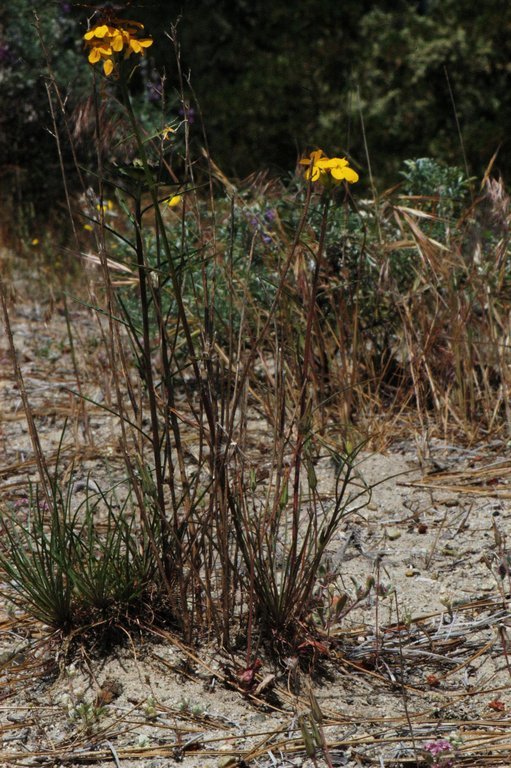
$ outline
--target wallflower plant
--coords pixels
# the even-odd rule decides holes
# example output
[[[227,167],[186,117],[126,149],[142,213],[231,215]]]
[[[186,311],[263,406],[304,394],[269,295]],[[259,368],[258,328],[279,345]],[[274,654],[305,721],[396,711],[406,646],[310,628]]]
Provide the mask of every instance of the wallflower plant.
[[[355,471],[358,448],[332,448],[337,467],[333,505],[323,506],[314,467],[321,443],[316,439],[316,411],[323,407],[317,389],[320,371],[316,356],[323,348],[319,301],[325,269],[328,214],[334,195],[324,194],[317,242],[310,249],[312,269],[302,270],[299,295],[304,307],[296,315],[288,311],[302,235],[307,229],[313,184],[308,184],[297,228],[282,260],[277,243],[271,277],[256,297],[236,270],[234,202],[217,212],[224,222],[218,245],[210,248],[209,235],[197,246],[196,233],[211,227],[211,246],[217,241],[216,215],[208,194],[204,201],[195,189],[191,152],[186,141],[183,179],[173,178],[178,189],[164,196],[150,156],[158,147],[161,159],[173,125],[166,125],[149,138],[130,96],[128,58],[133,54],[142,55],[153,41],[143,36],[143,24],[110,17],[95,24],[82,37],[90,65],[101,64],[105,77],[116,77],[115,102],[121,116],[119,132],[129,137],[135,173],[123,175],[118,185],[113,163],[108,178],[98,177],[116,189],[116,206],[101,195],[94,201],[85,227],[97,233],[105,305],[93,306],[99,315],[108,314],[108,331],[103,334],[114,385],[111,411],[118,416],[129,494],[118,514],[108,496],[86,492],[83,507],[70,506],[73,485],[62,502],[56,494],[62,488],[57,478],[53,495],[40,457],[41,484],[53,517],[46,534],[47,515],[37,502],[38,526],[25,536],[15,516],[6,533],[9,549],[29,548],[10,570],[11,581],[28,584],[19,599],[52,626],[73,631],[92,617],[113,625],[143,615],[144,600],[154,605],[155,621],[166,621],[189,643],[212,630],[221,644],[229,649],[235,621],[247,622],[246,671],[252,684],[257,663],[253,660],[254,634],[287,656],[313,665],[317,644],[313,613],[326,549],[345,515],[365,505],[369,490],[351,492],[350,479]],[[270,391],[265,380],[260,385],[269,409],[277,415],[272,423],[272,460],[267,488],[235,440],[245,445],[246,393],[258,371],[258,359],[269,355],[279,361]],[[359,179],[345,158],[328,158],[321,150],[311,154],[303,163],[310,182],[320,181],[328,192],[343,181],[354,183]],[[250,214],[249,260],[243,244],[242,262],[255,265],[259,237],[266,246],[277,238],[278,214],[266,200],[252,217],[243,200],[242,215]],[[110,274],[109,248],[120,243],[135,279],[129,283],[132,303]],[[286,333],[291,317],[297,320],[296,346],[280,354],[280,335]],[[96,530],[94,511],[98,507],[108,515],[109,528]],[[192,440],[198,450],[198,465],[189,464],[185,446]],[[192,111],[181,92],[183,122],[191,123]],[[225,312],[219,303],[219,287],[225,281],[227,294]],[[96,109],[113,90],[96,89]],[[197,212],[197,222],[185,214],[186,195],[190,195],[190,214]],[[287,369],[293,371],[293,384],[287,386]],[[106,217],[119,213],[116,227]],[[124,508],[134,512],[124,524]],[[240,316],[238,328],[233,328],[233,318]]]
[[[102,61],[104,74],[108,77],[114,72],[117,57],[124,51],[124,59],[128,58],[132,53],[144,55],[145,49],[151,46],[154,41],[150,38],[138,38],[139,33],[145,27],[137,21],[113,19],[110,23],[100,23],[88,30],[83,37],[86,46],[89,50],[88,57],[89,63],[94,64]]]
[[[305,178],[313,182],[318,182],[327,187],[335,186],[345,181],[351,184],[356,183],[359,179],[358,174],[349,166],[349,162],[344,158],[340,158],[336,157],[332,158],[327,157],[320,148],[310,153],[309,158],[303,158],[299,163],[308,167],[305,172]]]

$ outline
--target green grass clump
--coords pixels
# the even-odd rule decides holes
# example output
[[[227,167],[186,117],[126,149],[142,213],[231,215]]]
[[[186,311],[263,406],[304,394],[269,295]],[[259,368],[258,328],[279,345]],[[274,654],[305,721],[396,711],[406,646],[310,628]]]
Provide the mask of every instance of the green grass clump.
[[[157,575],[155,561],[144,533],[137,525],[129,493],[121,504],[114,489],[108,493],[92,490],[89,483],[85,483],[85,498],[77,503],[74,481],[63,482],[62,478],[54,477],[50,483],[50,506],[38,486],[31,485],[28,498],[4,515],[2,521],[2,546],[0,550],[0,566],[5,574],[2,592],[11,601],[27,610],[49,626],[68,632],[85,631],[90,626],[130,625],[137,615],[148,613],[142,607],[154,591]]]

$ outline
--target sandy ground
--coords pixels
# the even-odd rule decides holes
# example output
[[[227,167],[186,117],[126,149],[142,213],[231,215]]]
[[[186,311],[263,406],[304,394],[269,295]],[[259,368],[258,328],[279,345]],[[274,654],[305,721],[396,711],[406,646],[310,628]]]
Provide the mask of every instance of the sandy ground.
[[[250,691],[243,688],[236,677],[244,662],[211,645],[188,650],[170,632],[129,641],[106,657],[96,659],[85,651],[71,659],[42,626],[4,604],[0,616],[0,708],[0,765],[80,765],[158,768],[180,762],[187,767],[250,765],[307,765],[306,743],[315,737],[317,763],[338,766],[431,764],[433,743],[450,745],[437,756],[437,764],[511,766],[511,746],[509,742],[510,676],[507,649],[510,618],[507,540],[511,534],[511,463],[502,444],[470,448],[411,438],[394,445],[386,455],[362,454],[357,468],[373,491],[363,511],[346,517],[329,549],[329,566],[352,599],[370,577],[377,585],[341,623],[331,628],[331,652],[312,679],[262,655],[262,666]],[[63,415],[73,415],[73,401],[66,389],[74,380],[63,315],[33,303],[13,310],[12,319],[18,356],[45,447],[51,454]],[[34,472],[29,436],[5,341],[0,341],[0,505],[13,505],[26,494],[27,476]],[[103,450],[115,454],[115,435],[111,417],[98,410],[91,414],[91,426],[97,437],[96,448],[83,448],[80,457],[85,469],[97,467]],[[327,457],[315,467],[320,481],[328,487],[334,473]],[[84,345],[94,324],[84,310],[80,326]],[[322,712],[321,733],[314,736],[316,702]],[[91,349],[99,368],[102,351]],[[92,383],[86,394],[98,397]],[[79,436],[68,435],[76,447]]]

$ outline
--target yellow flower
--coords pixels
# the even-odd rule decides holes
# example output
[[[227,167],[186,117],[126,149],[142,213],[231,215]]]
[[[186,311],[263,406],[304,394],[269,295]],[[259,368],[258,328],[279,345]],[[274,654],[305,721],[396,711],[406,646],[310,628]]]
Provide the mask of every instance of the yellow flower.
[[[337,183],[345,180],[349,183],[356,183],[359,179],[358,175],[349,165],[348,161],[344,158],[330,158],[332,159],[320,161],[320,168],[324,169]]]
[[[164,141],[169,140],[171,136],[171,134],[176,133],[176,129],[169,125],[163,128],[161,132],[161,136]]]
[[[359,179],[359,175],[350,167],[346,158],[328,158],[321,149],[311,152],[310,158],[304,158],[300,160],[300,164],[309,166],[304,174],[306,179],[314,182],[318,181],[326,186],[334,186],[344,181],[351,183],[356,183]]]
[[[133,52],[143,54],[144,52],[144,48],[150,47],[153,43],[152,39],[147,38],[138,40],[132,37],[130,37],[128,42],[129,48],[126,55],[129,55]]]
[[[84,35],[84,39],[88,41],[94,38],[94,37],[99,38],[103,38],[106,36],[112,36],[112,28],[110,28],[106,25],[98,25],[90,30]]]
[[[305,172],[305,178],[314,182],[319,180],[321,176],[322,172],[318,166],[319,161],[325,155],[321,149],[311,152],[311,153],[309,158],[303,158],[300,162],[301,165],[308,165],[309,167]]]
[[[138,22],[127,20],[114,20],[108,24],[104,23],[96,25],[85,33],[83,37],[85,44],[89,51],[88,56],[89,63],[94,64],[102,61],[104,74],[108,77],[115,70],[116,56],[124,50],[124,55],[126,59],[133,53],[144,55],[145,50],[153,44],[153,40],[149,38],[137,38],[139,31],[143,29],[143,25]]]
[[[171,208],[177,207],[181,202],[183,196],[179,195],[175,195],[167,201],[167,205]]]
[[[37,246],[39,243],[39,239],[37,238],[33,238],[31,242],[32,247],[33,246]]]
[[[105,199],[102,204],[97,202],[96,207],[97,211],[102,211],[106,213],[109,212],[113,211],[113,204],[112,200],[108,199]]]

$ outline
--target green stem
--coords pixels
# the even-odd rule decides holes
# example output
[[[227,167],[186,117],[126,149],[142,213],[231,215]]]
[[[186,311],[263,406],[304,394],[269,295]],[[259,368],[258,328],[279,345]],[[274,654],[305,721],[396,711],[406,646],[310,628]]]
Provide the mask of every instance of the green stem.
[[[151,358],[150,324],[146,266],[141,232],[142,222],[140,193],[135,199],[135,229],[137,264],[139,283],[139,292],[142,314],[143,336],[142,354],[143,366],[143,374],[147,388],[151,418],[151,440],[155,469],[157,498],[162,534],[166,533],[167,525],[165,510],[165,501],[163,485],[163,471],[162,467],[158,412],[157,408],[156,397]],[[164,552],[164,561],[167,578],[170,578],[170,561],[168,551]],[[162,541],[166,541],[164,535]],[[163,546],[168,550],[168,546]]]

